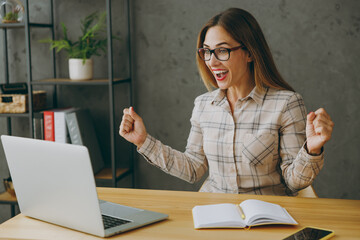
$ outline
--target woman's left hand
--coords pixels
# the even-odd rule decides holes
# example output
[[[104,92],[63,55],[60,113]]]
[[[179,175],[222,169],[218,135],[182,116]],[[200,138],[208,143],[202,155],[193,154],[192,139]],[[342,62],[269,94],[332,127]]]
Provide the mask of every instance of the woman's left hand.
[[[317,155],[321,153],[321,149],[326,142],[330,140],[334,125],[328,113],[322,108],[320,108],[314,112],[310,112],[307,116],[306,132],[307,142],[307,147],[308,153],[312,154]]]

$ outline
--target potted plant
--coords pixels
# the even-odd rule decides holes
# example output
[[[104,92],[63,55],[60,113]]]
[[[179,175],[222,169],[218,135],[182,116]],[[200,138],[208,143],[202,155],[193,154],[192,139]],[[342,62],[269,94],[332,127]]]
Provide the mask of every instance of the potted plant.
[[[75,80],[87,80],[92,79],[93,75],[93,62],[91,58],[93,55],[100,56],[100,51],[106,54],[107,38],[102,35],[105,31],[106,23],[105,25],[106,16],[106,12],[99,14],[98,12],[94,12],[81,21],[81,28],[82,34],[77,41],[72,41],[68,38],[66,26],[62,23],[61,24],[63,32],[63,39],[55,40],[49,39],[41,40],[41,42],[50,43],[51,45],[50,49],[55,48],[57,53],[64,49],[67,53],[69,58],[69,71],[70,79]]]
[[[0,1],[0,18],[2,23],[18,23],[22,21],[24,11],[24,7],[23,6],[19,0],[4,0]],[[3,17],[2,13],[3,14],[6,13]]]

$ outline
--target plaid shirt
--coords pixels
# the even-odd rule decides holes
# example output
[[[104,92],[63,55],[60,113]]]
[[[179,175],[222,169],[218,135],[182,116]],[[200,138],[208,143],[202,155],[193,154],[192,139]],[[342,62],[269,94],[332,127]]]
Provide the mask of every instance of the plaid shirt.
[[[304,148],[305,137],[306,111],[302,97],[297,93],[289,91],[268,88],[263,91],[255,87],[248,96],[237,101],[232,115],[225,91],[219,89],[204,94],[196,98],[191,120],[192,125],[185,152],[183,153],[173,149],[148,135],[144,143],[138,151],[147,161],[170,174],[192,183],[198,181],[209,169],[209,175],[199,191],[208,192],[237,193],[277,195],[295,195],[297,191],[311,184],[323,165],[324,160],[323,153],[318,156],[310,156]]]

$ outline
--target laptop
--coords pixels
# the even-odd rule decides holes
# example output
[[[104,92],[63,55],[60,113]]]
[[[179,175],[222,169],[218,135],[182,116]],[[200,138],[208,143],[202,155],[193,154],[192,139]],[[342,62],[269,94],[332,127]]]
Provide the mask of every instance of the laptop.
[[[98,199],[94,177],[88,150],[85,146],[76,145],[11,136],[2,135],[1,138],[5,154],[15,190],[20,211],[26,216],[101,237],[107,237],[168,218],[168,215],[164,214],[103,201]]]

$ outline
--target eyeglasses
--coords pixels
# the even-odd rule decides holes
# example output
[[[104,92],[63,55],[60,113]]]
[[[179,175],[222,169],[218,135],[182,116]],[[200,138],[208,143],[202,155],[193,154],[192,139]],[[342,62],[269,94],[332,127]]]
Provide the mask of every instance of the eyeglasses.
[[[198,50],[197,51],[200,58],[205,61],[209,61],[211,58],[211,54],[213,53],[218,60],[223,61],[227,61],[230,57],[230,52],[233,51],[237,50],[244,47],[243,45],[232,48],[226,48],[222,47],[211,50],[208,48],[198,48]]]

